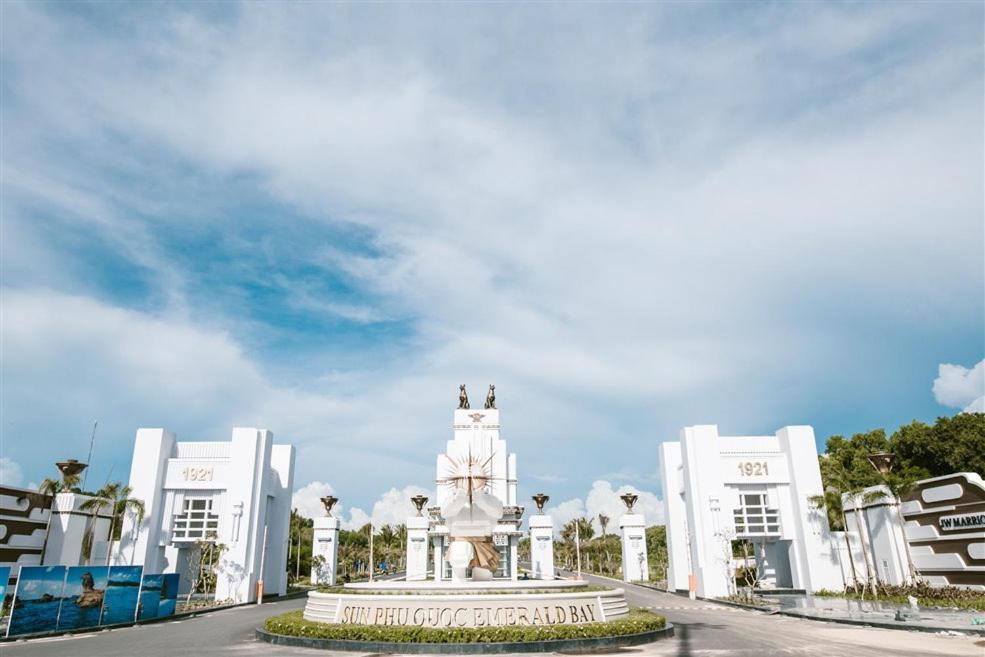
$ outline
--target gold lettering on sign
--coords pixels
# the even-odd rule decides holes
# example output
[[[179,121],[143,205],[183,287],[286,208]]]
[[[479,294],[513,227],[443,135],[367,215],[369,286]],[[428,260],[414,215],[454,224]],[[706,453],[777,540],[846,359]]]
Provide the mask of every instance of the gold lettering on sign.
[[[340,610],[337,623],[348,624],[391,626],[448,627],[464,627],[549,625],[597,622],[594,603],[583,604],[549,605],[530,607],[513,605],[494,607],[419,607],[413,608],[398,606],[346,605]]]
[[[760,476],[769,475],[768,462],[739,462],[737,466],[740,476]]]

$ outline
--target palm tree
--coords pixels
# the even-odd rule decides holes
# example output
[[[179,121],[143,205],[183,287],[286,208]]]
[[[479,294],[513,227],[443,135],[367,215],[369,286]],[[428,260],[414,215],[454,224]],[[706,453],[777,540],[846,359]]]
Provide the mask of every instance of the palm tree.
[[[109,537],[109,548],[111,548],[116,528],[120,528],[122,533],[122,519],[128,513],[132,513],[134,517],[134,526],[132,534],[133,552],[131,563],[135,557],[136,541],[140,526],[144,519],[146,510],[143,500],[131,497],[132,489],[129,485],[122,485],[118,483],[108,491],[112,494],[111,512],[112,516]],[[107,565],[110,565],[110,549],[107,549]]]
[[[606,532],[607,526],[610,520],[608,516],[603,513],[599,513],[598,518],[602,532],[602,538],[604,539],[606,536]]]
[[[872,491],[863,496],[863,501],[867,503],[879,501],[889,497],[894,503],[897,520],[903,534],[903,541],[911,583],[915,584],[919,576],[906,536],[905,522],[901,512],[902,499],[913,490],[917,476],[900,475],[890,472],[881,475],[883,488]]]
[[[125,514],[134,513],[133,545],[133,555],[131,561],[135,560],[136,540],[140,525],[143,521],[145,514],[145,504],[141,499],[129,497],[133,489],[129,486],[117,482],[108,483],[90,499],[86,501],[80,508],[93,511],[93,518],[89,533],[91,543],[94,526],[98,510],[105,506],[109,507],[111,518],[106,559],[106,566],[110,565],[112,544],[118,527],[122,528],[122,521]]]
[[[849,558],[852,577],[853,587],[857,589],[859,581],[855,565],[852,547],[848,536],[847,523],[842,501],[842,491],[833,486],[828,486],[824,493],[820,495],[809,496],[807,501],[826,510],[829,526],[835,530],[842,530]]]
[[[87,511],[91,511],[91,516],[90,521],[85,531],[82,544],[82,555],[88,563],[90,559],[94,539],[95,525],[97,521],[99,512],[104,507],[111,506],[113,502],[109,487],[116,484],[108,484],[96,492],[80,505],[80,510]]]
[[[50,534],[50,527],[53,516],[55,512],[55,500],[58,493],[65,492],[71,492],[73,487],[77,486],[80,478],[80,474],[67,474],[63,472],[61,478],[57,479],[47,478],[42,481],[38,491],[42,497],[50,497],[51,501],[48,507],[49,512],[45,530],[45,535],[41,552],[41,562],[43,563],[47,545]]]

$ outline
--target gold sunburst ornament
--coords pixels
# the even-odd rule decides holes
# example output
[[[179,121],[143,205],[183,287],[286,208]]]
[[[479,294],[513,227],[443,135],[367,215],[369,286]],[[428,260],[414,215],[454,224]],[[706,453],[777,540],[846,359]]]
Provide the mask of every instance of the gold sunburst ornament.
[[[496,479],[492,474],[492,465],[493,453],[486,460],[473,454],[470,446],[468,455],[454,458],[444,454],[446,461],[444,475],[436,480],[436,484],[465,491],[468,496],[470,506],[472,505],[474,493],[488,490],[492,481]]]

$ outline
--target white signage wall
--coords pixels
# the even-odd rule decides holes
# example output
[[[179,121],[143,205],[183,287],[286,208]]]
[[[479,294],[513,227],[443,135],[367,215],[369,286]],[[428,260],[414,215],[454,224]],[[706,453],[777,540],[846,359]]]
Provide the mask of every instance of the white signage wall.
[[[146,572],[179,572],[182,576],[182,590],[187,590],[194,565],[195,542],[210,536],[227,547],[217,568],[216,600],[255,601],[257,580],[263,580],[265,594],[286,594],[286,564],[294,458],[293,445],[274,445],[272,432],[253,428],[234,428],[230,442],[176,442],[174,434],[163,429],[138,429],[130,476],[131,495],[145,502],[145,518],[137,528],[131,515],[125,518],[121,539],[114,551],[114,563],[143,564]]]
[[[660,448],[669,552],[668,589],[693,591],[700,597],[721,597],[734,592],[731,540],[746,539],[753,543],[762,587],[812,590],[841,588],[842,584],[837,548],[833,547],[825,513],[808,499],[823,492],[813,431],[809,426],[787,426],[772,436],[721,437],[715,424],[683,428],[679,442],[663,443]]]

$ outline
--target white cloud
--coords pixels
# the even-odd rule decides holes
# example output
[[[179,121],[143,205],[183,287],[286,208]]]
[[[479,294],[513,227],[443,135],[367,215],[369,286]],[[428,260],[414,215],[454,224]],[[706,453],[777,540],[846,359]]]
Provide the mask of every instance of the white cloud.
[[[560,483],[566,481],[566,477],[550,474],[533,474],[529,476],[533,479],[546,483]]]
[[[20,486],[23,480],[23,474],[20,465],[15,461],[8,457],[0,457],[0,485],[11,486],[15,487]]]
[[[300,515],[307,518],[311,518],[320,517],[325,515],[324,505],[319,501],[322,497],[334,494],[334,490],[331,485],[318,481],[314,481],[295,491],[292,497],[292,508],[297,510]],[[337,515],[339,508],[333,507],[333,515]]]
[[[966,412],[985,412],[985,358],[969,369],[960,365],[948,364],[940,364],[938,376],[933,383],[933,393],[938,403],[947,406],[961,408]]]
[[[971,402],[971,403],[963,409],[964,412],[969,413],[985,413],[985,396],[982,396]]]
[[[371,516],[358,506],[350,508],[348,514],[340,501],[333,509],[333,516],[341,519],[343,529],[356,530],[372,520],[375,526],[405,524],[408,517],[416,514],[416,510],[409,498],[421,493],[433,500],[434,493],[418,486],[410,485],[400,489],[392,488],[381,495],[373,505]],[[320,501],[323,496],[337,493],[329,483],[314,481],[295,491],[292,500],[293,508],[298,509],[302,516],[311,518],[324,516],[324,508]]]
[[[5,279],[22,287],[4,296],[5,437],[8,444],[58,436],[58,449],[84,458],[87,442],[79,420],[101,420],[93,475],[110,460],[125,473],[134,428],[157,424],[177,430],[181,439],[224,439],[232,425],[258,424],[299,445],[297,481],[332,481],[355,523],[385,482],[430,481],[458,382],[498,382],[505,426],[520,439],[520,472],[566,472],[559,498],[598,472],[619,472],[640,441],[673,437],[680,426],[702,421],[770,428],[823,414],[801,381],[843,381],[847,399],[884,389],[859,376],[853,354],[870,346],[857,325],[892,326],[894,336],[924,322],[980,326],[980,306],[948,300],[981,298],[981,83],[977,8],[944,13],[918,6],[792,8],[749,24],[714,14],[682,38],[672,9],[658,6],[631,13],[516,6],[508,22],[486,8],[353,7],[341,22],[330,4],[315,12],[249,2],[221,20],[187,7],[157,6],[121,38],[98,20],[60,13],[56,5],[21,3],[5,7]],[[401,317],[413,325],[406,349],[385,339],[354,351],[348,364],[327,353],[265,348],[286,342],[263,310],[251,317],[214,307],[249,286],[228,279],[195,297],[187,291],[200,273],[184,263],[199,232],[251,244],[250,258],[216,258],[230,277],[252,260],[302,320],[339,316],[366,323]],[[368,236],[369,253],[334,244],[317,257],[306,254],[289,229],[309,222]],[[103,264],[116,258],[148,275],[149,294],[121,302]],[[229,181],[247,177],[277,223],[251,224],[230,190]],[[341,277],[358,289],[354,299],[337,299],[306,282]],[[175,194],[152,181],[190,178],[195,193]],[[89,234],[109,245],[113,258],[83,254]],[[53,459],[13,454],[33,476]],[[283,234],[290,258],[283,264],[266,251]],[[281,265],[306,272],[301,281],[271,271]],[[935,257],[915,261],[905,255],[929,244]],[[530,38],[547,24],[556,40]],[[869,360],[865,371],[890,371]]]
[[[664,512],[662,500],[653,493],[627,485],[614,489],[609,481],[595,480],[584,499],[574,498],[553,506],[545,508],[545,512],[552,517],[556,533],[560,532],[561,527],[572,519],[582,517],[590,518],[596,534],[601,534],[601,527],[598,516],[603,513],[610,518],[607,533],[618,533],[618,518],[626,512],[626,506],[619,497],[628,492],[637,493],[638,499],[634,507],[634,512],[644,515],[647,526],[664,524]]]

